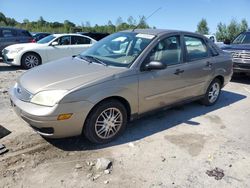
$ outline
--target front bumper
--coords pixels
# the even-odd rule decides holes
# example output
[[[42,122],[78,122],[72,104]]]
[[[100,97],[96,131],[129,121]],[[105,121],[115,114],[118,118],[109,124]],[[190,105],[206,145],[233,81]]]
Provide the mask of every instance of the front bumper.
[[[89,112],[94,105],[88,101],[72,102],[74,103],[56,104],[55,106],[51,107],[42,106],[22,101],[17,98],[14,93],[14,89],[9,90],[11,103],[16,114],[20,117],[26,122],[37,132],[43,136],[53,138],[60,138],[80,135],[82,133],[82,129],[86,118]],[[57,120],[58,114],[64,114],[67,113],[73,113],[70,119],[64,120]]]
[[[19,66],[21,65],[21,61],[20,57],[16,54],[14,53],[15,54],[6,53],[4,49],[2,52],[2,58],[4,63],[11,65]]]

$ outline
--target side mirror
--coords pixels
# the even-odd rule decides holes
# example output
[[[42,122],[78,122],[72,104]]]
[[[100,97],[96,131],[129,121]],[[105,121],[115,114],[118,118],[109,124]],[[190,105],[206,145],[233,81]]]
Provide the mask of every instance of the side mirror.
[[[162,70],[166,68],[167,67],[164,63],[157,61],[152,61],[148,63],[144,66],[144,70],[146,71],[155,70]]]
[[[224,44],[229,45],[230,45],[231,41],[229,39],[225,39],[224,42]]]
[[[51,43],[51,46],[56,46],[60,44],[56,41],[55,41]]]

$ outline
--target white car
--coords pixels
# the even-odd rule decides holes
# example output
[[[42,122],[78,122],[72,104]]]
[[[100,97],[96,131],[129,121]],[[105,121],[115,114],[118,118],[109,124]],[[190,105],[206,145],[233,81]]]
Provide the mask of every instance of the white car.
[[[97,41],[89,37],[78,34],[52,34],[40,40],[36,43],[29,43],[17,44],[6,47],[2,52],[3,58],[3,62],[8,64],[17,66],[21,66],[26,69],[29,69],[38,65],[69,56],[78,55],[89,47]]]

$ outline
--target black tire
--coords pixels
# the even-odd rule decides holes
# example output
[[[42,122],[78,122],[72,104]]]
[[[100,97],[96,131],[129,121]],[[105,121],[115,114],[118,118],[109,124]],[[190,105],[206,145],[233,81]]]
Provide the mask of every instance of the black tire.
[[[221,81],[217,78],[215,78],[211,83],[207,89],[206,93],[204,97],[201,101],[202,104],[208,106],[214,105],[218,100],[221,92],[221,88],[222,86]],[[214,88],[211,88],[216,86],[214,85],[218,86],[218,90],[219,88],[217,96],[214,100],[211,100],[211,94],[210,96],[211,91],[212,93],[215,91],[212,92],[212,90]]]
[[[87,118],[84,125],[83,132],[83,133],[87,139],[94,143],[101,144],[110,142],[117,138],[118,136],[122,134],[126,127],[127,123],[127,111],[123,104],[117,100],[111,99],[113,100],[107,100],[102,102],[95,107],[94,108],[90,113]],[[113,109],[114,114],[118,115],[123,117],[119,118],[121,121],[119,128],[115,134],[105,138],[106,133],[106,132],[111,133],[111,131],[107,131],[111,129],[112,129],[113,134],[114,132],[113,127],[115,131],[115,125],[118,121],[114,123],[115,122],[110,122],[113,120],[109,120],[103,118],[105,117],[101,115],[104,113],[110,115],[111,114],[110,110]],[[105,135],[99,134],[98,135],[98,131],[100,134],[102,132],[105,131],[104,133]],[[107,124],[103,123],[102,122],[106,120]],[[98,124],[99,121],[99,126]],[[105,130],[104,129],[105,126]]]
[[[42,62],[41,63],[41,58],[38,54],[30,52],[25,54],[24,54],[21,59],[21,64],[22,68],[27,69],[29,69],[37,66],[41,64]]]

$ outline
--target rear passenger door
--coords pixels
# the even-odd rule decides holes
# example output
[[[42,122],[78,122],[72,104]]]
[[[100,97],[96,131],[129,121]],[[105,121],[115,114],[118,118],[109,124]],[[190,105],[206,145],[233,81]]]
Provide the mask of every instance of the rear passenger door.
[[[213,73],[214,68],[213,70],[214,59],[210,54],[209,49],[204,39],[198,36],[194,35],[184,35],[182,36],[184,47],[184,62],[183,69],[184,71],[182,75],[182,79],[186,86],[185,91],[186,98],[187,97],[193,97],[197,96],[202,95],[204,94],[206,90],[207,82],[210,81]]]
[[[79,54],[91,46],[93,42],[91,39],[83,36],[84,37],[80,36],[71,36],[71,47],[74,54],[74,55],[78,55]]]

